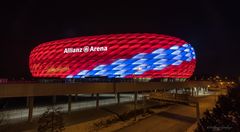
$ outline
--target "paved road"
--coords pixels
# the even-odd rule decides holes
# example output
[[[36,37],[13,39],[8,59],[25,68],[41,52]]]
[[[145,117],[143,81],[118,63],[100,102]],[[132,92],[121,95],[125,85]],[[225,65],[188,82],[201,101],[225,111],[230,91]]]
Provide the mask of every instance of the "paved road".
[[[173,132],[182,132],[187,130],[196,120],[196,109],[193,107],[186,106],[182,105],[173,105],[166,111],[159,113],[141,121],[140,121],[133,125],[123,128],[118,131],[123,132],[129,132],[133,131],[142,132],[153,132],[151,131],[166,132],[170,131]],[[215,95],[209,95],[211,96],[201,97],[199,98],[200,104],[200,112],[203,116],[203,112],[208,108],[212,108],[215,103],[216,97]]]

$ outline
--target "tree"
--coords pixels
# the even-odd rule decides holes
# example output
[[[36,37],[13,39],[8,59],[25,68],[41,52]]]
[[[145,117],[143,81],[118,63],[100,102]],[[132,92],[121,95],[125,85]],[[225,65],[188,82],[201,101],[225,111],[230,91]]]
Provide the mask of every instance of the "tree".
[[[5,111],[4,110],[6,106],[6,103],[2,104],[0,104],[0,131],[7,131],[9,126],[7,125],[9,125],[8,122],[9,117],[8,116],[7,112]]]
[[[0,127],[4,121],[4,116],[3,112],[0,112]]]
[[[4,125],[5,124],[6,126],[7,122],[8,118],[9,118],[7,113],[5,113],[7,112],[3,110],[6,109],[7,103],[3,102],[5,103],[0,103],[0,125]]]
[[[61,108],[57,107],[59,108],[52,107],[50,108],[48,108],[46,112],[43,113],[40,117],[38,121],[39,125],[38,130],[40,132],[60,132],[64,130],[64,125],[62,113],[60,111]]]
[[[203,131],[236,131],[236,132],[240,130],[240,88],[231,88],[233,89],[229,89],[228,94],[224,96],[219,96],[219,98],[215,106],[212,110],[208,110],[204,113],[204,117],[199,121],[196,131],[202,132]]]

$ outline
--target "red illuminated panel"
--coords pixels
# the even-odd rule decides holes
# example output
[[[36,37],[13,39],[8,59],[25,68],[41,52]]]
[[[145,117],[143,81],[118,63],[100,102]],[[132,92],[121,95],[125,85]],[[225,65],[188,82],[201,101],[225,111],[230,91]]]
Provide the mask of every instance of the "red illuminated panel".
[[[32,50],[30,57],[29,67],[31,72],[34,77],[39,77],[82,78],[89,76],[97,76],[120,77],[128,78],[131,77],[142,77],[157,78],[161,77],[180,78],[187,78],[191,76],[194,70],[196,62],[193,48],[186,42],[180,39],[166,35],[156,34],[113,34],[111,35],[105,35],[81,37],[65,39],[48,42],[41,44]],[[123,60],[123,62],[119,63],[117,62]],[[133,57],[137,55],[141,57]]]

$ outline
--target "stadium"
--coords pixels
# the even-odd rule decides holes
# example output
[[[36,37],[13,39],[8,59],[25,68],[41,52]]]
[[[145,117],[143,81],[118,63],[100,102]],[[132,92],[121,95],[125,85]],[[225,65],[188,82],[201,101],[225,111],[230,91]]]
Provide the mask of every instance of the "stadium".
[[[64,111],[69,113],[73,110],[81,109],[90,108],[90,106],[81,106],[84,104],[90,104],[98,110],[100,106],[132,102],[134,102],[134,111],[136,112],[137,101],[142,100],[144,103],[146,100],[155,101],[165,101],[175,103],[185,104],[192,103],[196,109],[196,116],[199,120],[199,107],[198,102],[194,102],[190,97],[201,96],[206,94],[211,83],[207,81],[198,81],[189,79],[193,74],[196,64],[196,56],[193,47],[187,42],[178,38],[166,35],[145,33],[135,33],[133,34],[116,34],[92,36],[86,36],[57,40],[44,43],[39,45],[32,50],[30,54],[29,63],[30,71],[35,79],[39,81],[33,83],[5,84],[0,85],[1,87],[0,96],[5,98],[26,97],[27,99],[28,114],[23,115],[31,122],[33,117],[41,113],[44,108],[51,103],[56,104],[56,97],[58,97],[59,106],[64,107]],[[34,98],[38,99],[47,104],[33,114],[33,108]],[[49,100],[44,102],[41,97],[48,97]],[[84,101],[76,101],[80,97],[83,99],[91,99]],[[11,118],[17,118],[19,114],[15,115],[13,113]],[[76,98],[72,108],[72,97]],[[40,105],[36,103],[36,106]]]
[[[31,51],[29,65],[33,77],[76,78],[96,77],[119,78],[189,78],[193,74],[196,63],[196,56],[193,47],[185,41],[178,38],[160,34],[137,33],[133,34],[113,34],[109,35],[87,36],[51,41],[39,45]]]

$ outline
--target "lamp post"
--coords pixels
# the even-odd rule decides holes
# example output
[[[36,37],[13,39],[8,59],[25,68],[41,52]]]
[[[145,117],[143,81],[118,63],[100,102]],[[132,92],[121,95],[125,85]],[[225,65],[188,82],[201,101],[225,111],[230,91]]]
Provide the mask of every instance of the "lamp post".
[[[117,100],[118,105],[120,102],[120,96],[116,88],[116,77],[120,77],[120,75],[116,75],[115,79],[114,77],[114,82],[113,83],[115,96],[115,100]]]
[[[136,112],[137,98],[137,94],[135,90],[134,95],[134,120],[136,121],[137,120],[136,118],[137,114],[136,116]],[[134,85],[134,89],[135,87],[135,73],[133,74],[134,76],[134,83],[133,81]]]
[[[137,120],[136,117],[137,116],[136,112],[137,98],[137,91],[135,91],[134,96],[134,109],[135,113],[134,111],[135,116],[134,120],[136,121]],[[136,73],[132,74],[134,75],[134,86],[136,86],[135,83],[135,77]],[[142,70],[140,66],[139,68],[138,66],[137,71],[141,71]]]

